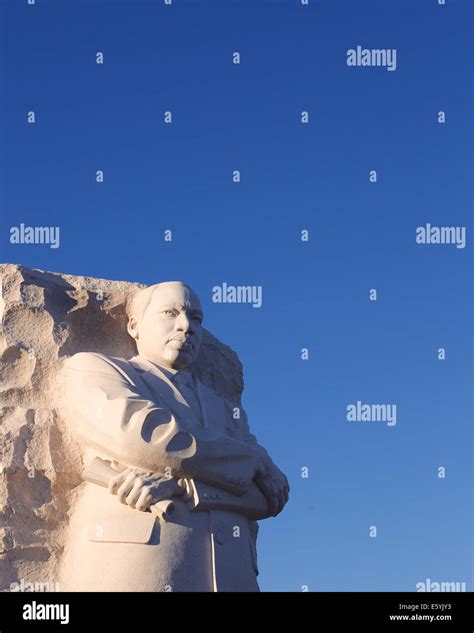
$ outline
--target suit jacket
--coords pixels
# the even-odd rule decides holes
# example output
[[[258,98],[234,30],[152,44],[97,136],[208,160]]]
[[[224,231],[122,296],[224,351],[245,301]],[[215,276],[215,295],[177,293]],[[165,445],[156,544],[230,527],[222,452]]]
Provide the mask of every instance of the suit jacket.
[[[258,591],[256,549],[257,519],[269,517],[266,500],[252,480],[255,468],[254,436],[250,434],[245,413],[238,404],[231,403],[198,381],[196,390],[202,413],[202,419],[160,368],[139,356],[127,360],[90,353],[80,353],[67,360],[64,370],[68,418],[85,442],[90,454],[116,460],[123,464],[189,479],[193,495],[190,502],[175,499],[175,512],[167,522],[160,522],[150,513],[140,512],[120,503],[116,496],[93,484],[85,483],[70,522],[70,531],[61,572],[62,590],[150,591]],[[236,420],[232,414],[236,405],[240,410],[240,418]]]

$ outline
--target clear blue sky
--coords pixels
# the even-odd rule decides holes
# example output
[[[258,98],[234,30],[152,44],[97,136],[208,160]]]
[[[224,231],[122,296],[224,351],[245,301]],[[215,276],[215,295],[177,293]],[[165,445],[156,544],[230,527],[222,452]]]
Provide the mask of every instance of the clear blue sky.
[[[168,7],[159,0],[39,0],[32,7],[24,0],[1,1],[2,149],[0,158],[1,260],[58,272],[149,283],[171,279],[187,280],[202,298],[206,327],[237,351],[245,369],[244,402],[253,432],[289,477],[293,491],[283,515],[261,523],[259,553],[261,590],[360,591],[414,590],[417,581],[464,581],[472,591],[472,222],[472,1],[450,0],[442,7],[434,0],[311,0],[307,7],[296,1],[175,1]],[[9,244],[9,228],[20,224],[61,227],[60,248]],[[357,401],[397,404],[397,425],[347,422],[346,406]],[[467,227],[467,247],[416,245],[415,229],[426,224]],[[397,69],[347,67],[346,51],[357,46],[397,49]],[[263,307],[211,303],[213,285],[263,285]],[[165,109],[173,112],[173,124],[162,123]],[[302,109],[310,112],[310,124],[299,123]],[[105,183],[95,183],[96,169],[105,171]],[[36,111],[36,124],[27,124],[26,112]],[[164,229],[173,229],[173,242],[163,241]],[[299,359],[302,346],[310,349],[309,361]],[[310,241],[302,244],[299,231],[310,230]],[[437,348],[446,347],[446,361],[437,360]],[[368,301],[371,288],[378,289],[378,302]],[[104,52],[104,65],[95,64],[96,51]],[[369,525],[378,526],[377,539],[369,538]],[[438,111],[446,111],[446,124],[437,124]],[[234,169],[241,170],[242,182],[232,183]],[[241,53],[241,65],[231,64],[234,51]],[[378,171],[378,183],[368,182],[371,169]],[[446,467],[446,479],[437,478],[438,466]],[[304,465],[309,468],[309,479],[299,476]]]

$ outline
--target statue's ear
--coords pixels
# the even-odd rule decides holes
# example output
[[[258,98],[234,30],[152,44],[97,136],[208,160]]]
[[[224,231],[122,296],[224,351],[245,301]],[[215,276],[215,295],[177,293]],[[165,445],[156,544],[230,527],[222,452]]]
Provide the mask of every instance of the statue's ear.
[[[134,339],[138,339],[138,320],[135,316],[131,316],[128,321],[127,330],[130,336]]]

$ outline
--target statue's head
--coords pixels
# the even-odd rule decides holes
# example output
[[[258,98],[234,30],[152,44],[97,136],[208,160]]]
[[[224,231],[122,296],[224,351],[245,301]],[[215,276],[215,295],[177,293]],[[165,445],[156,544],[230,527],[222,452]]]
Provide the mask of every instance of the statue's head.
[[[179,370],[187,368],[195,359],[201,345],[203,312],[199,299],[192,289],[186,283],[173,281],[156,284],[139,291],[130,302],[127,311],[129,319],[128,324],[128,332],[135,340],[139,355],[144,357],[148,360]]]

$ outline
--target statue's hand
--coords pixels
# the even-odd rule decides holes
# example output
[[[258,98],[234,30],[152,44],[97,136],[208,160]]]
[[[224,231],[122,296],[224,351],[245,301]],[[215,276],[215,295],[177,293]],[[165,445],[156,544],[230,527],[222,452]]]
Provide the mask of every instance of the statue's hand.
[[[287,479],[283,472],[275,465],[265,450],[261,449],[258,454],[257,469],[254,478],[256,484],[267,499],[270,514],[274,516],[278,515],[282,510],[288,500],[290,487]]]
[[[119,473],[111,479],[108,486],[109,490],[112,494],[116,494],[120,502],[140,511],[146,511],[154,504],[162,500],[180,496],[185,492],[185,488],[179,484],[176,479],[167,477],[148,471],[133,467],[129,467]]]

